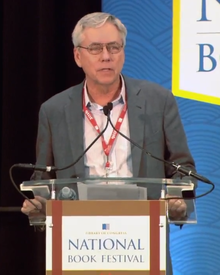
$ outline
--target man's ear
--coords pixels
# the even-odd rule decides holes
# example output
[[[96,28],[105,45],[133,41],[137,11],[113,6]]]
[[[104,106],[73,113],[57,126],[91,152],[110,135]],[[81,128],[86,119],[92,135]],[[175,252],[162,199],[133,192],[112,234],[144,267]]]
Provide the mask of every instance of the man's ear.
[[[79,68],[80,67],[81,68],[82,67],[81,64],[81,59],[80,52],[79,48],[75,47],[73,49],[73,53],[75,61]]]

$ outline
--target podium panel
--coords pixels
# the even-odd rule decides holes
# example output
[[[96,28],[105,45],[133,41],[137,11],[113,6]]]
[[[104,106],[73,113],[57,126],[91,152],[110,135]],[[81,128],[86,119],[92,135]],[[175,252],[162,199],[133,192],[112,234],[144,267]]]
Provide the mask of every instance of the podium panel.
[[[144,274],[155,275],[166,275],[166,232],[167,228],[166,209],[166,205],[165,201],[158,201],[154,200],[150,201],[143,200],[137,201],[124,200],[108,201],[65,201],[52,200],[47,201],[46,216],[46,275],[140,275]]]
[[[119,201],[128,200],[126,201],[160,200],[160,198],[173,197],[183,199],[186,205],[186,214],[184,218],[180,220],[169,216],[169,210],[167,213],[168,223],[177,225],[188,224],[197,224],[197,219],[196,206],[194,198],[195,194],[194,192],[195,186],[193,182],[189,180],[179,179],[163,179],[141,178],[128,178],[130,177],[122,178],[123,177],[115,178],[97,177],[99,178],[82,178],[60,179],[29,181],[23,182],[20,186],[20,190],[32,190],[35,196],[40,196],[48,200],[78,200],[83,201],[92,200],[101,201],[105,200],[110,201]],[[45,213],[38,212],[40,213],[30,213],[29,218],[30,225],[39,226],[45,226]]]

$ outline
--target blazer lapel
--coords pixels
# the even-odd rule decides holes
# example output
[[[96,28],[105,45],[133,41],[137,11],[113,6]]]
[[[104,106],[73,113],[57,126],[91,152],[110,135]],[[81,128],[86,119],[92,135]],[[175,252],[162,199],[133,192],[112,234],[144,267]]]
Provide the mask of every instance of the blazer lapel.
[[[139,95],[141,88],[136,86],[134,82],[131,79],[124,77],[125,81],[126,88],[128,101],[128,116],[129,122],[130,138],[141,147],[144,147],[144,143],[145,129],[144,127],[145,123],[144,119],[145,107],[145,101],[143,101]],[[133,173],[133,177],[137,177],[140,176],[140,172],[141,160],[142,153],[141,149],[138,148],[132,144],[131,145],[131,153],[132,159]]]
[[[66,122],[67,120],[68,133],[74,162],[84,151],[83,122],[82,99],[82,93],[83,83],[82,83],[73,89],[70,95],[70,104],[66,106],[65,110]],[[145,101],[143,101],[139,95],[141,88],[136,86],[134,82],[130,78],[124,77],[127,94],[128,106],[128,118],[129,122],[130,138],[136,143],[144,148],[145,126],[144,114],[146,113],[145,106]],[[131,151],[133,171],[133,177],[137,177],[140,176],[140,170],[142,155],[142,151],[131,143]],[[75,170],[75,174],[79,177],[84,177],[84,156],[74,165]]]
[[[82,154],[84,150],[83,133],[83,122],[82,101],[82,93],[83,83],[80,84],[75,87],[74,87],[70,95],[70,104],[66,106],[65,111],[66,120],[67,122],[68,132],[70,143],[73,159],[73,161],[76,161],[78,157]],[[78,177],[83,177],[84,175],[84,157],[82,157],[74,166],[75,171],[75,175]]]

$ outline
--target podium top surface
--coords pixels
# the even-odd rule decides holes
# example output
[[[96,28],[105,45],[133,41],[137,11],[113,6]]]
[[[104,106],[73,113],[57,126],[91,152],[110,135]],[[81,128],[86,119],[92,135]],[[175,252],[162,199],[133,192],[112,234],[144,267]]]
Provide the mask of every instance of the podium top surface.
[[[144,178],[122,177],[91,177],[89,178],[78,178],[56,179],[40,180],[26,181],[22,182],[23,187],[29,185],[27,186],[33,185],[31,186],[50,185],[58,185],[62,186],[70,184],[80,183],[85,184],[110,184],[108,185],[114,184],[121,185],[119,184],[139,185],[147,187],[149,185],[154,184],[152,185],[167,186],[172,185],[172,186],[176,185],[177,186],[193,186],[194,184],[191,180],[178,179],[156,178]]]

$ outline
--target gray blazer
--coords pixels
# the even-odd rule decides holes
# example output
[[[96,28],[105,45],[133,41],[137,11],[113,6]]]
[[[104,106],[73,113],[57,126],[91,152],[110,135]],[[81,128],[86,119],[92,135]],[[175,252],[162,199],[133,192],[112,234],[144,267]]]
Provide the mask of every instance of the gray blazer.
[[[159,158],[185,165],[194,170],[194,162],[187,145],[187,141],[178,111],[177,105],[174,97],[170,91],[165,89],[158,85],[144,80],[137,80],[123,76],[125,81],[128,101],[128,113],[130,134],[130,138],[148,151],[153,155]],[[83,82],[62,92],[54,96],[41,105],[39,116],[39,121],[36,152],[37,154],[37,164],[46,165],[54,165],[58,168],[64,167],[72,163],[81,155],[84,150],[83,131],[83,123],[84,115],[82,109],[82,94]],[[164,163],[152,158],[136,147],[131,145],[133,172],[133,177],[164,178],[172,178],[180,176],[171,167],[163,165]],[[82,158],[75,166],[62,171],[58,171],[55,175],[39,172],[33,174],[32,179],[63,178],[80,177],[84,177],[84,159]],[[160,187],[148,187],[148,195],[149,199],[159,199],[160,195]],[[167,274],[171,275],[172,271],[170,257],[167,258]],[[167,240],[169,243],[169,237],[167,234]]]
[[[189,151],[186,138],[178,110],[175,98],[170,91],[154,83],[149,82],[145,80],[138,80],[123,76],[125,81],[128,101],[128,113],[130,134],[130,138],[148,151],[153,155],[159,158],[179,163],[194,169],[194,161]],[[64,167],[72,163],[81,155],[84,150],[83,131],[83,123],[84,115],[82,109],[82,93],[83,83],[66,90],[54,96],[42,104],[39,114],[39,121],[36,150],[37,160],[37,164],[46,165],[54,165],[58,168]],[[133,177],[163,178],[173,178],[179,176],[172,167],[165,166],[164,163],[152,158],[136,147],[131,144],[131,149],[133,169]],[[58,171],[56,175],[51,175],[39,172],[34,173],[33,178],[38,179],[54,177],[59,178],[84,177],[84,159],[82,158],[75,166],[62,171]],[[158,194],[152,194],[151,198],[157,199]]]

